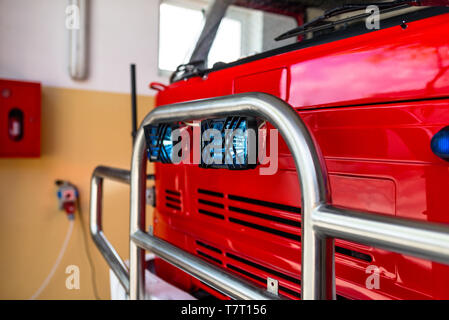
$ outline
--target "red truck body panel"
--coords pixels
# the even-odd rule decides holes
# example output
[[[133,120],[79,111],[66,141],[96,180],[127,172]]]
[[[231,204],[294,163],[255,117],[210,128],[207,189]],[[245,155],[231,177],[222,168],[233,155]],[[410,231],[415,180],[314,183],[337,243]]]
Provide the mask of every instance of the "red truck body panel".
[[[430,149],[430,140],[435,133],[449,124],[449,42],[446,37],[449,30],[449,13],[408,23],[405,29],[397,26],[325,44],[284,53],[213,72],[206,77],[196,77],[173,83],[157,95],[157,105],[256,91],[273,94],[288,102],[298,113],[308,127],[325,158],[333,205],[412,219],[449,223],[448,199],[449,181],[448,163],[435,156]],[[267,276],[279,280],[279,292],[289,298],[300,298],[300,212],[301,200],[295,165],[283,140],[279,144],[279,171],[273,176],[260,176],[258,170],[234,171],[222,169],[203,169],[195,165],[178,165],[156,164],[156,208],[154,218],[154,234],[173,244],[265,287]],[[441,264],[337,239],[336,244],[337,295],[353,299],[449,299],[449,267]],[[224,298],[198,281],[159,260],[155,266],[158,274],[185,289],[202,288]],[[380,289],[369,289],[365,286],[368,265],[374,265],[381,269]]]

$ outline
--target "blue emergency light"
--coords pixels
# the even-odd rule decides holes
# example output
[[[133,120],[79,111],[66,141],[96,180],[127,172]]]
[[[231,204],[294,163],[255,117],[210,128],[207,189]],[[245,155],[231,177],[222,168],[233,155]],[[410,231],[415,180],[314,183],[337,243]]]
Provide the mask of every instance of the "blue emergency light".
[[[201,122],[201,160],[200,167],[207,168],[225,168],[235,170],[250,169],[256,167],[257,143],[257,121],[253,118],[233,116],[224,118],[205,120]],[[215,141],[217,136],[219,132],[219,141]],[[250,152],[253,153],[254,157],[250,157]]]
[[[449,161],[449,126],[446,126],[436,133],[431,140],[431,149],[435,155],[447,161]]]
[[[173,163],[172,158],[172,153],[174,142],[171,138],[172,131],[179,127],[178,125],[168,124],[159,124],[157,125],[148,125],[144,127],[144,131],[146,140],[148,156],[149,161],[154,162]]]

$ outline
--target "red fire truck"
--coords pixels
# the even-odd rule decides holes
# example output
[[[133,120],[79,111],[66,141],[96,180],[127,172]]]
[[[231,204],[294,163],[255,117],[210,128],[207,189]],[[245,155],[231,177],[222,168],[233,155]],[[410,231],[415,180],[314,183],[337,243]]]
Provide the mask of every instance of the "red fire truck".
[[[159,116],[157,126],[148,115],[139,132],[146,137],[145,151],[155,163],[155,207],[151,233],[144,233],[143,204],[133,203],[136,198],[142,203],[143,178],[133,171],[124,180],[131,180],[131,277],[123,268],[116,272],[131,289],[143,286],[136,263],[142,265],[143,248],[151,250],[159,257],[151,262],[151,270],[159,277],[199,298],[235,298],[233,281],[240,280],[246,285],[266,290],[281,298],[299,299],[309,275],[314,279],[307,298],[376,299],[449,299],[449,273],[446,238],[449,213],[446,203],[449,186],[449,40],[449,10],[446,1],[400,1],[354,4],[332,2],[313,18],[309,12],[310,1],[216,1],[207,15],[203,30],[190,60],[175,71],[169,85],[150,85],[157,90],[155,116]],[[153,147],[164,148],[164,135],[177,128],[183,128],[191,134],[192,145],[206,126],[220,128],[237,119],[249,126],[254,125],[258,129],[279,129],[276,173],[261,175],[259,169],[270,165],[210,167],[201,163],[175,163],[151,149],[153,137],[157,142]],[[273,47],[232,62],[208,63],[208,55],[221,21],[231,5],[292,17],[297,26],[279,33]],[[293,153],[288,118],[299,118],[316,152],[324,186],[317,185],[316,189],[325,190],[326,203],[341,215],[330,222],[324,214],[311,225],[316,237],[314,241],[304,239],[306,212],[304,182],[309,172],[299,172],[300,153]],[[255,110],[279,102],[291,110],[283,112]],[[310,256],[301,252],[306,240],[317,254]],[[270,149],[269,133],[264,140],[259,137],[258,148]],[[367,20],[379,18],[378,27],[369,28]],[[98,227],[92,233],[101,250]],[[228,278],[216,281],[214,272],[220,272]],[[332,273],[335,265],[335,286],[325,271]],[[136,141],[134,155],[144,150]],[[133,156],[133,166],[145,168]],[[99,169],[97,176],[109,177]],[[333,256],[327,260],[323,258],[328,252]],[[236,109],[236,105],[243,106],[247,111]],[[137,187],[140,195],[132,198]],[[222,288],[227,280],[231,288]],[[209,109],[216,113],[208,117]]]

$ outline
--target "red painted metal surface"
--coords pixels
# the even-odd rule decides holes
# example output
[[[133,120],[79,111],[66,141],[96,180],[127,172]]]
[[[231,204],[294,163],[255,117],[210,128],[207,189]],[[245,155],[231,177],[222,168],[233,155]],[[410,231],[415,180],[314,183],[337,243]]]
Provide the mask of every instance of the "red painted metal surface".
[[[0,79],[0,157],[40,157],[41,102],[41,87],[39,83],[5,80]],[[20,134],[14,132],[19,130]],[[16,114],[20,114],[19,118]]]
[[[279,96],[296,109],[312,133],[326,160],[333,205],[420,220],[449,223],[446,194],[449,189],[449,168],[446,162],[433,155],[430,149],[430,138],[440,129],[449,124],[449,43],[446,36],[449,26],[449,14],[409,23],[405,30],[398,26],[330,43],[286,53],[211,73],[206,79],[198,77],[175,83],[157,94],[157,105],[251,91],[265,92]],[[154,231],[156,235],[186,250],[263,286],[268,276],[279,280],[280,293],[290,298],[298,298],[300,290],[300,191],[294,164],[283,141],[280,145],[279,171],[273,176],[259,176],[258,170],[236,171],[202,169],[194,165],[156,165],[157,208],[154,218]],[[336,240],[337,295],[354,299],[449,299],[449,267],[440,264],[353,243]],[[368,289],[365,284],[367,278],[366,267],[373,264],[381,269],[380,289]],[[181,276],[177,270],[158,260],[157,273],[169,280]],[[176,283],[187,290],[205,286],[187,275]]]

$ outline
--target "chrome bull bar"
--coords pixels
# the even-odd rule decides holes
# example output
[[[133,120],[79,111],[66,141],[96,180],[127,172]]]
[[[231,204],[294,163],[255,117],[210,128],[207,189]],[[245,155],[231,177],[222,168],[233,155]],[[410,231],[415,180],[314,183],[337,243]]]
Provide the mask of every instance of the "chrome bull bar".
[[[150,250],[157,255],[219,291],[236,299],[272,299],[277,297],[213,265],[145,232],[145,198],[147,162],[145,152],[144,126],[151,124],[224,117],[229,115],[258,117],[269,122],[278,129],[290,150],[296,166],[301,190],[302,214],[302,226],[301,293],[302,299],[335,299],[335,282],[334,237],[449,264],[449,227],[442,225],[338,208],[331,206],[324,160],[319,148],[315,144],[308,130],[295,110],[281,99],[265,93],[247,93],[162,106],[149,113],[143,121],[137,133],[133,149],[130,175],[120,181],[130,182],[130,266],[129,273],[118,255],[101,232],[101,206],[102,178],[116,178],[122,174],[116,169],[101,167],[95,170],[92,178],[91,197],[91,233],[98,248],[129,294],[130,299],[141,299],[145,298],[144,277],[144,250]]]

